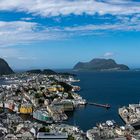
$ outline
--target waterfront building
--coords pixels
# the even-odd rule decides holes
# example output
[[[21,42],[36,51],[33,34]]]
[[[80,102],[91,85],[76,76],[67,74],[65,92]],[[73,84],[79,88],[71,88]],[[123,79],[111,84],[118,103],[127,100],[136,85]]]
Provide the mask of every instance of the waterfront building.
[[[8,100],[4,102],[4,107],[13,111],[15,106],[14,101],[15,100]]]
[[[68,138],[68,137],[67,133],[54,133],[42,132],[38,132],[37,137],[38,140],[40,139],[53,140],[59,140],[57,139],[62,140],[67,140]]]
[[[99,139],[108,140],[126,140],[126,137],[125,137],[127,134],[127,132],[124,127],[118,127],[114,121],[110,120],[108,121],[104,122],[106,123],[101,123],[97,124],[97,127],[93,127],[93,129],[88,130],[86,134],[88,139],[91,140],[101,140]]]
[[[57,106],[61,106],[62,107],[64,111],[73,111],[74,110],[74,106],[72,101],[70,100],[65,100],[67,99],[63,100],[62,100],[58,102],[59,101],[53,102],[53,105]]]
[[[51,106],[53,105],[49,106],[51,105],[47,106],[47,109],[49,113],[50,113],[52,117],[55,122],[59,122],[63,120],[66,120],[68,118],[66,114],[64,112],[62,108],[58,106]]]
[[[20,140],[34,140],[34,136],[29,132],[23,132],[25,133],[16,134],[17,139]]]
[[[57,92],[58,91],[63,92],[64,90],[64,88],[62,86],[58,85],[52,85],[54,86],[47,87],[47,90],[50,92]]]
[[[31,114],[33,111],[32,105],[30,104],[22,104],[19,110],[20,113],[23,114]]]
[[[52,121],[53,123],[52,118],[48,112],[43,110],[37,110],[33,112],[33,118],[38,120],[41,121],[48,123],[52,123]]]
[[[4,139],[5,140],[17,140],[19,139],[15,136],[17,135],[11,134],[7,134]]]
[[[140,104],[129,104],[128,108],[127,106],[126,108],[125,106],[118,109],[118,112],[120,116],[126,124],[129,124],[137,130],[138,129],[140,129]]]

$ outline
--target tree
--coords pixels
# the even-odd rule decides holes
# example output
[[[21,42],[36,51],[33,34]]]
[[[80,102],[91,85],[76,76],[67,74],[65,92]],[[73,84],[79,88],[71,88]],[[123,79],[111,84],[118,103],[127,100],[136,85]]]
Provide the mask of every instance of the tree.
[[[69,135],[68,138],[68,140],[75,140],[75,138],[71,135]]]

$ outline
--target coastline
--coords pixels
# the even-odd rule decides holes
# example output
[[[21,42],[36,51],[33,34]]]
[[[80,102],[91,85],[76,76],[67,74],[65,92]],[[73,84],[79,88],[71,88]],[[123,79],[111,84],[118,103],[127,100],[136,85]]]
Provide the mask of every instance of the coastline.
[[[73,84],[82,87],[80,91],[78,91],[78,94],[82,97],[88,101],[95,101],[99,103],[105,103],[103,104],[109,103],[111,106],[110,110],[107,110],[103,108],[100,108],[93,106],[86,105],[85,107],[81,106],[78,107],[80,108],[76,108],[73,113],[69,113],[68,117],[69,116],[67,121],[63,122],[72,126],[80,126],[80,129],[84,130],[84,132],[85,132],[90,129],[98,123],[102,123],[107,121],[108,120],[115,120],[115,121],[119,126],[124,125],[117,112],[118,107],[123,105],[127,105],[129,103],[137,102],[137,100],[134,100],[130,102],[118,101],[117,98],[118,98],[117,93],[113,88],[110,92],[110,88],[107,87],[114,87],[118,90],[118,87],[122,87],[121,82],[118,86],[114,84],[119,82],[117,81],[120,80],[124,83],[124,81],[131,82],[128,84],[127,82],[123,87],[126,91],[126,86],[130,85],[129,86],[128,88],[132,87],[133,90],[135,87],[132,83],[131,85],[132,78],[140,79],[136,76],[140,73],[138,72],[128,72],[124,74],[124,72],[118,72],[120,73],[113,72],[111,73],[101,72],[94,73],[96,72],[78,72],[76,78],[80,79],[80,82]],[[124,97],[127,94],[129,100],[129,94],[131,91],[130,89],[127,93],[123,91],[125,94],[121,97],[126,100]],[[117,101],[119,104],[119,106],[114,104]],[[120,90],[121,94],[123,94],[121,88]],[[111,100],[114,96],[115,100]],[[85,118],[88,121],[84,122]],[[104,92],[100,92],[104,90]],[[128,77],[129,74],[129,79]],[[101,80],[102,79],[103,79],[105,80]]]

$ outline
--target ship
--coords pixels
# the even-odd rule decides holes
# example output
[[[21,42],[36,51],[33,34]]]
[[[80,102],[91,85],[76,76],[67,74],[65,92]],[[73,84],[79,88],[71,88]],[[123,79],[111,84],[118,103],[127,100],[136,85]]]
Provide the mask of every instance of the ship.
[[[52,117],[50,115],[47,111],[41,110],[37,110],[33,112],[33,118],[39,121],[44,122],[49,124],[53,123]]]

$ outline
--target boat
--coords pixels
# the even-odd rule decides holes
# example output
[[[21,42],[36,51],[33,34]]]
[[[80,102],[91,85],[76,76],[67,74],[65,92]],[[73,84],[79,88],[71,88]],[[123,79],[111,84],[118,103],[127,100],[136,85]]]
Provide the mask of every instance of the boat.
[[[86,105],[87,103],[85,99],[80,99],[82,100],[78,100],[79,105]]]

